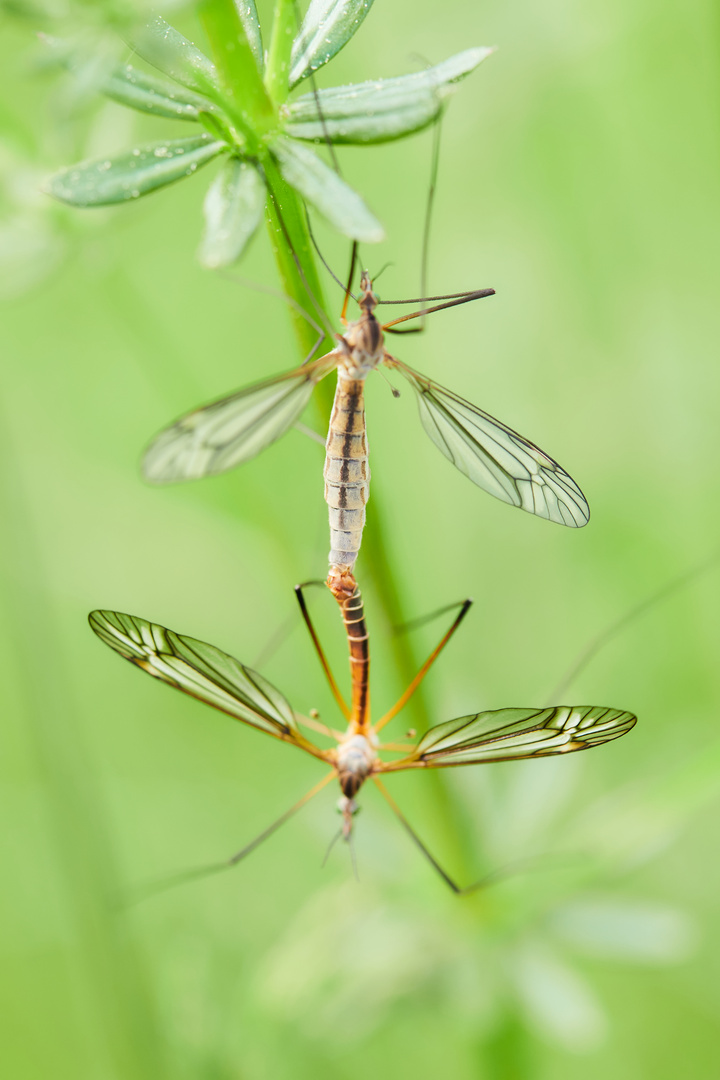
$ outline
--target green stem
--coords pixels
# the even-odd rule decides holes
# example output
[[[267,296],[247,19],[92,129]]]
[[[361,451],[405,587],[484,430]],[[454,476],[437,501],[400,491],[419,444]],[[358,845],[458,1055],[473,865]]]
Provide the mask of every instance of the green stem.
[[[275,10],[271,42],[268,57],[265,78],[265,84],[269,95],[277,106],[286,100],[289,90],[289,80],[290,60],[293,40],[297,29],[297,22],[295,0],[277,0]]]
[[[308,307],[308,285],[317,304],[330,322],[321,289],[303,207],[297,195],[282,179],[271,159],[264,168],[274,197],[268,200],[268,224],[279,271],[285,292],[304,308]],[[363,538],[362,567],[384,616],[391,655],[402,685],[407,685],[419,669],[419,661],[407,636],[393,631],[408,620],[397,584],[397,576],[393,570],[389,543],[384,525],[383,505],[377,493],[373,491]],[[430,771],[425,779],[434,805],[433,815],[441,833],[444,849],[455,865],[464,866],[468,854],[458,835],[457,817],[451,793],[441,773]],[[303,358],[307,355],[318,335],[292,308],[291,315]],[[414,696],[411,705],[415,726],[424,731],[432,724],[422,685]],[[326,427],[332,405],[334,390],[331,380],[323,380],[314,395]],[[328,336],[323,343],[326,350],[333,348],[336,343]],[[297,258],[297,264],[288,245],[288,237]]]
[[[322,328],[325,337],[318,343],[318,331],[292,306],[290,315],[302,360],[306,359],[315,345],[325,353],[336,347],[332,329],[334,322],[327,311],[308,230],[304,206],[296,192],[284,181],[270,153],[258,146],[256,151],[269,189],[266,212],[268,228],[284,292]],[[385,618],[392,657],[402,683],[406,686],[418,670],[419,662],[408,638],[391,631],[406,620],[390,557],[381,501],[374,491],[364,538],[365,555],[362,564]],[[202,11],[215,62],[227,92],[233,96],[237,110],[244,109],[243,90],[249,69],[259,79],[256,66],[232,0],[203,0]],[[287,94],[287,77],[295,14],[293,0],[277,0],[271,45],[266,74],[267,88],[274,101],[279,104]],[[445,849],[452,852],[453,861],[462,861],[450,793],[442,776],[435,771],[427,779],[434,807],[434,818],[440,823]],[[323,380],[314,396],[324,424],[328,421],[334,393],[331,381]],[[430,725],[428,708],[421,687],[413,698],[412,711],[416,726],[424,730]],[[274,107],[261,83],[263,96],[274,114]],[[240,49],[227,42],[240,41]]]
[[[478,1074],[490,1080],[530,1080],[538,1071],[533,1067],[536,1059],[529,1034],[512,1003],[508,1003],[507,1010],[492,1033],[476,1045],[477,1055]]]
[[[272,157],[267,153],[262,159],[262,166],[269,189],[267,204],[267,220],[270,237],[284,291],[302,309],[325,331],[325,336],[318,346],[324,352],[332,350],[336,344],[329,331],[333,324],[328,314],[313,254],[304,207],[296,192],[284,181]],[[318,332],[296,309],[291,308],[291,318],[303,361],[318,341]],[[332,387],[324,381],[319,388],[321,401],[329,407],[332,402]]]
[[[256,152],[260,139],[277,126],[277,112],[265,88],[243,25],[233,0],[201,0],[200,13],[210,44],[213,57],[228,104],[232,106],[232,117],[248,140],[248,150],[252,153]]]

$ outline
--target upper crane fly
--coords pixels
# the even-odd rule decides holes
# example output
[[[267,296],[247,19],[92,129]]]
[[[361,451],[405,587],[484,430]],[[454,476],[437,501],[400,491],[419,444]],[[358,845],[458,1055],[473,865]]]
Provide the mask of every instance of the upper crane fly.
[[[345,317],[351,288],[348,284],[341,319],[346,331],[336,335],[337,347],[325,355],[298,368],[243,389],[189,413],[158,434],[144,453],[143,468],[146,478],[155,483],[169,483],[219,474],[254,457],[297,422],[318,382],[336,368],[338,379],[327,439],[324,473],[331,532],[330,564],[352,571],[360,547],[370,480],[364,410],[364,380],[380,365],[400,373],[416,393],[422,424],[433,442],[452,463],[479,487],[503,501],[553,522],[579,528],[589,521],[589,505],[576,482],[540,448],[492,416],[403,363],[386,350],[384,335],[399,323],[495,293],[490,288],[448,297],[431,297],[448,301],[381,324],[374,314],[377,303],[367,271],[361,277],[360,318],[350,324]]]

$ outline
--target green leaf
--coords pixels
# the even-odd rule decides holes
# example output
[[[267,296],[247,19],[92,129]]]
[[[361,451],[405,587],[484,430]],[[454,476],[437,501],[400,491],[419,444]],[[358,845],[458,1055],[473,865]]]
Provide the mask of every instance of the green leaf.
[[[62,170],[49,179],[46,191],[60,200],[76,207],[100,206],[121,203],[135,198],[190,175],[225,149],[226,144],[203,134],[192,137],[149,144],[116,157],[83,162]]]
[[[210,60],[192,43],[170,25],[162,17],[158,16],[130,36],[129,42],[140,57],[185,87],[200,93],[207,93],[209,89],[219,90],[219,83],[216,69]]]
[[[176,119],[197,120],[201,112],[209,111],[216,108],[209,100],[186,89],[181,89],[174,83],[141,71],[129,65],[124,65],[111,74],[102,86],[102,91],[106,96],[119,103],[146,113]]]
[[[287,134],[300,139],[316,141],[327,138],[334,143],[377,143],[399,138],[421,129],[434,121],[459,82],[495,50],[489,48],[473,48],[456,55],[441,63],[423,71],[399,77],[319,90],[316,94],[304,94],[284,110],[289,119],[286,129]]]
[[[255,58],[258,68],[262,72],[264,64],[264,58],[260,24],[256,9],[255,0],[234,0],[236,10],[244,28],[248,43]]]
[[[92,87],[121,104],[148,113],[174,119],[196,120],[201,112],[206,112],[215,107],[210,100],[185,89],[181,90],[176,83],[142,71],[128,64],[116,66],[107,62],[108,58],[102,54],[92,56],[80,50],[71,43],[45,34],[39,34],[40,39],[47,48],[53,61],[72,73],[81,84],[88,84],[88,67],[92,72],[97,60],[99,65]],[[107,74],[108,65],[112,72]]]
[[[343,234],[358,241],[378,242],[384,239],[384,231],[380,223],[368,209],[360,196],[312,152],[286,138],[280,137],[271,145],[271,152],[277,161],[280,172],[287,183],[298,191],[304,199],[317,209]]]
[[[373,0],[312,0],[292,49],[289,83],[291,88],[322,66],[340,51],[354,34],[370,10]]]
[[[205,230],[198,253],[199,260],[206,268],[215,269],[229,265],[238,259],[260,223],[262,218],[266,195],[265,186],[256,168],[232,156],[225,163],[210,187],[204,201]]]

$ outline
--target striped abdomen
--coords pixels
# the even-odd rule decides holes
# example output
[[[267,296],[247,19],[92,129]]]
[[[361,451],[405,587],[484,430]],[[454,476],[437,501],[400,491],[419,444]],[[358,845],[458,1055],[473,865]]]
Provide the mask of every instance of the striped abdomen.
[[[364,380],[349,378],[340,367],[327,441],[324,471],[325,485],[325,499],[328,504],[331,540],[329,559],[331,566],[353,567],[359,551],[365,519],[365,507],[369,494],[370,477],[363,397]]]
[[[352,691],[351,704],[351,727],[355,734],[367,734],[369,722],[369,641],[365,620],[364,607],[360,590],[357,586],[352,595],[342,603],[341,608],[349,647]]]

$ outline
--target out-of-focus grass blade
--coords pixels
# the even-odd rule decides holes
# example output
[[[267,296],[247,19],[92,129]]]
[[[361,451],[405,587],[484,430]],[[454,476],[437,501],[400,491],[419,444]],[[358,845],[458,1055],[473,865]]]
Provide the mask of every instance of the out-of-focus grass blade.
[[[103,206],[126,202],[190,175],[221,152],[226,144],[204,134],[193,137],[150,144],[115,157],[79,163],[58,172],[49,179],[46,190],[60,200],[77,207]]]
[[[257,169],[232,156],[225,163],[208,190],[204,203],[205,229],[198,253],[199,261],[208,268],[215,269],[229,265],[238,259],[260,223],[265,203],[266,189]]]
[[[67,992],[85,1004],[81,1020],[99,1054],[97,1068],[109,1080],[169,1080],[170,1072],[164,1060],[166,1041],[140,950],[112,908],[122,893],[115,866],[112,838],[107,831],[102,797],[96,782],[96,770],[87,753],[74,687],[68,675],[65,657],[66,640],[55,609],[53,583],[43,577],[42,551],[37,541],[37,526],[19,462],[19,447],[10,442],[8,418],[2,414],[0,428],[0,504],[12,526],[0,535],[0,588],[12,629],[11,648],[25,707],[24,712],[36,764],[34,769],[46,827],[57,855],[41,870],[49,891],[59,888],[71,933],[63,946],[61,967]],[[37,897],[40,916],[46,897]],[[74,1075],[88,1076],[80,1064]],[[41,1000],[45,986],[36,986]],[[95,718],[102,723],[102,707]]]
[[[360,196],[314,154],[306,148],[280,136],[272,145],[271,149],[284,179],[301,194],[303,198],[323,214],[329,222],[345,235],[358,241],[379,242],[385,237],[383,227],[366,206]]]
[[[495,50],[489,48],[472,48],[424,71],[398,77],[318,90],[317,94],[305,94],[286,107],[289,120],[286,130],[293,137],[314,141],[326,138],[338,143],[377,143],[399,138],[426,127],[438,116],[445,101],[454,91],[457,84]]]
[[[158,16],[129,36],[129,43],[141,58],[188,89],[205,94],[209,88],[219,89],[219,82],[215,67],[207,56],[161,17]]]
[[[291,88],[322,66],[341,50],[354,34],[370,10],[373,0],[312,0],[292,49],[289,82]]]

